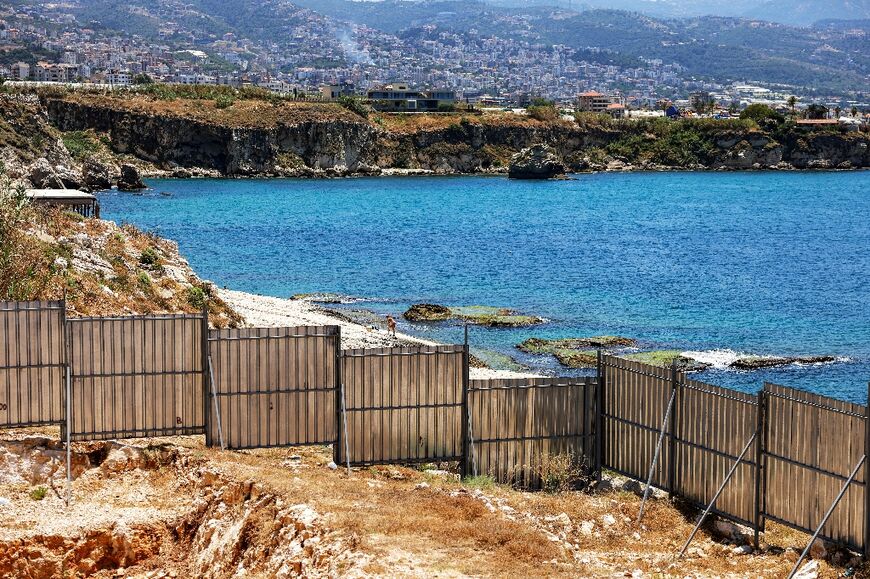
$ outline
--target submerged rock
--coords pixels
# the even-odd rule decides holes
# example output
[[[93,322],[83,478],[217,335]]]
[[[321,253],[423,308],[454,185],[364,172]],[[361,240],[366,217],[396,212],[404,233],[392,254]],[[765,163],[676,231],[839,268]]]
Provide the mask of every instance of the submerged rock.
[[[688,357],[678,350],[658,350],[656,351],[642,352],[621,356],[626,359],[656,366],[670,367],[675,361],[679,370],[686,372],[695,372],[705,370],[712,365]]]
[[[553,353],[558,350],[567,349],[579,350],[586,349],[620,347],[629,347],[635,345],[636,341],[634,339],[617,336],[596,336],[592,337],[553,339],[530,338],[517,345],[517,348],[526,353],[539,354]]]
[[[729,365],[733,368],[740,370],[754,370],[777,367],[793,364],[816,364],[833,362],[837,359],[832,356],[813,356],[791,357],[776,357],[754,356],[747,356],[736,360]]]
[[[529,148],[524,149],[512,157],[509,166],[509,179],[550,179],[565,173],[566,169],[564,164],[552,148],[542,144],[536,144]]]
[[[486,306],[449,307],[436,304],[414,304],[402,315],[406,319],[413,322],[438,322],[452,320],[462,321],[471,324],[492,327],[524,327],[544,323],[545,319],[535,316],[521,314],[515,310]]]
[[[634,339],[617,336],[597,336],[592,337],[557,339],[530,338],[515,346],[521,351],[532,354],[551,354],[564,366],[571,368],[586,368],[595,367],[597,363],[597,348],[605,349],[632,346],[636,343]]]

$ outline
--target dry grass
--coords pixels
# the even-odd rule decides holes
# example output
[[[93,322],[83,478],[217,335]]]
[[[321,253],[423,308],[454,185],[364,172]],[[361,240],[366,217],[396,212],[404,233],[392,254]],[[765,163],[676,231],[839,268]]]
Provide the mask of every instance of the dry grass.
[[[542,121],[531,117],[505,112],[497,112],[481,114],[457,113],[441,114],[382,114],[374,116],[371,120],[391,133],[400,134],[411,134],[428,131],[441,131],[453,128],[459,130],[465,125],[472,126],[501,127],[538,127],[555,126],[572,127],[571,123],[557,119]]]
[[[361,117],[334,103],[298,102],[293,101],[237,100],[230,106],[223,106],[211,100],[191,99],[166,100],[144,95],[88,95],[75,93],[64,97],[64,100],[98,108],[159,116],[177,117],[213,125],[234,128],[272,128],[283,125],[294,125],[305,122],[329,122],[366,123]]]
[[[146,268],[140,262],[140,255],[147,250],[155,253],[159,260],[167,261],[178,257],[174,244],[128,225],[119,228],[110,222],[82,218],[78,215],[54,209],[47,210],[29,205],[7,184],[0,184],[0,300],[57,300],[66,297],[69,316],[79,316],[198,312],[202,304],[191,299],[190,287]],[[114,275],[107,277],[70,266],[77,246],[68,241],[83,233],[90,242],[103,246],[90,250],[111,265]],[[242,318],[217,296],[208,296],[206,303],[212,324],[219,327],[240,325]],[[200,281],[192,276],[190,281],[196,288]]]
[[[652,575],[712,577],[784,577],[796,558],[792,550],[803,548],[808,537],[771,524],[765,540],[781,549],[793,548],[784,555],[771,554],[742,556],[732,554],[733,545],[722,544],[703,529],[693,544],[702,547],[707,555],[675,561],[675,555],[692,529],[694,511],[685,514],[663,499],[650,502],[641,527],[635,524],[640,498],[620,491],[595,496],[581,492],[527,493],[497,485],[485,488],[484,494],[517,510],[517,520],[510,520],[501,512],[492,513],[457,481],[435,478],[417,470],[398,467],[382,467],[355,471],[349,479],[342,468],[335,472],[322,467],[331,457],[318,448],[214,454],[208,458],[240,477],[258,479],[290,500],[306,501],[322,513],[328,513],[331,526],[354,536],[358,548],[376,557],[377,563],[367,570],[381,574],[405,574],[408,561],[414,561],[418,569],[483,576],[570,576],[595,577],[639,570]],[[546,519],[565,513],[573,523],[563,542],[576,545],[573,553],[547,536],[562,529]],[[307,465],[290,476],[281,461],[291,454],[300,454]],[[586,536],[579,531],[581,521],[594,521],[598,536]],[[836,577],[841,568],[822,563],[822,577]],[[616,523],[609,528],[602,524],[602,516],[614,515]],[[430,485],[427,489],[414,488],[420,481]]]

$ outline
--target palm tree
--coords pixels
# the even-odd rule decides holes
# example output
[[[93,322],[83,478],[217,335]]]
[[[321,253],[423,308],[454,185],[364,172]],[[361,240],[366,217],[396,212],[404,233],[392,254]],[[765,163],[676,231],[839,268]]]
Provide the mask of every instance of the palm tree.
[[[787,99],[787,103],[791,109],[792,114],[794,117],[795,113],[795,108],[798,101],[798,99],[796,96],[792,95]]]

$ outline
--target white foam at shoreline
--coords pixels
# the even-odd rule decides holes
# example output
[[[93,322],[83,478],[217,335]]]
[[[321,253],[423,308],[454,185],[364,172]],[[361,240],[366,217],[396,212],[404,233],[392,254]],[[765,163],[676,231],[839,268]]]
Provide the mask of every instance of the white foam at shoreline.
[[[777,356],[750,354],[729,349],[716,349],[704,351],[687,351],[681,352],[681,355],[704,364],[709,364],[712,369],[727,370],[733,369],[730,366],[739,359],[749,357],[757,359],[773,358]],[[852,361],[850,357],[844,357],[840,356],[829,362],[817,362],[809,364],[807,363],[795,362],[785,366],[819,366],[838,363],[848,363]]]
[[[715,369],[728,369],[731,365],[739,359],[748,356],[748,354],[728,349],[716,349],[705,351],[687,351],[681,352],[681,355],[704,364],[708,364]]]

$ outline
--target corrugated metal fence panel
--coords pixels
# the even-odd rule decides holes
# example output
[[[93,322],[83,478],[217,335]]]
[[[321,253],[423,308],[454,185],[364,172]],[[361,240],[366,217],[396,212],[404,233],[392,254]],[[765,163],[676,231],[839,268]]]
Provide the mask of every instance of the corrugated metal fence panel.
[[[550,458],[571,456],[572,467],[588,471],[594,461],[594,436],[596,388],[597,378],[533,378],[526,379],[471,380],[468,396],[469,417],[472,440],[469,451],[470,464],[466,472],[492,476],[497,482],[515,484],[525,487],[538,488],[542,487],[542,477],[549,469],[545,466]]]
[[[71,435],[73,440],[93,440],[136,437],[200,434],[205,432],[205,414],[203,389],[202,345],[203,317],[195,315],[167,315],[163,316],[112,318],[81,318],[68,320],[71,358]]]
[[[741,452],[757,430],[757,397],[736,391],[685,379],[676,399],[677,425],[675,491],[699,505],[707,505],[736,461]],[[715,512],[753,527],[756,513],[755,494],[757,438],[751,446],[715,505]]]
[[[604,382],[604,466],[624,475],[645,481],[651,465],[666,409],[672,393],[671,369],[654,366],[605,355],[601,357]],[[668,472],[670,457],[669,446],[665,439],[652,480],[653,485],[667,490]]]
[[[781,386],[766,384],[765,388],[769,404],[768,419],[766,512],[769,517],[807,531],[814,531],[864,452],[865,437],[865,407]],[[822,531],[822,536],[860,549],[864,540],[864,506],[865,480],[863,467]]]
[[[351,463],[360,465],[382,463],[460,460],[462,456],[462,405],[464,348],[460,346],[422,346],[385,349],[346,350],[342,354],[342,380],[345,391],[349,454]],[[344,442],[339,447],[341,463],[346,460]]]
[[[339,330],[337,326],[318,327],[229,329],[210,331],[209,348],[224,440],[227,448],[250,448],[333,443],[336,439],[336,395]],[[209,407],[213,417],[209,422],[209,442],[217,445],[219,435],[213,402]]]
[[[17,427],[61,423],[64,419],[65,352],[64,329],[64,301],[33,301],[29,302],[0,302],[0,427]]]

